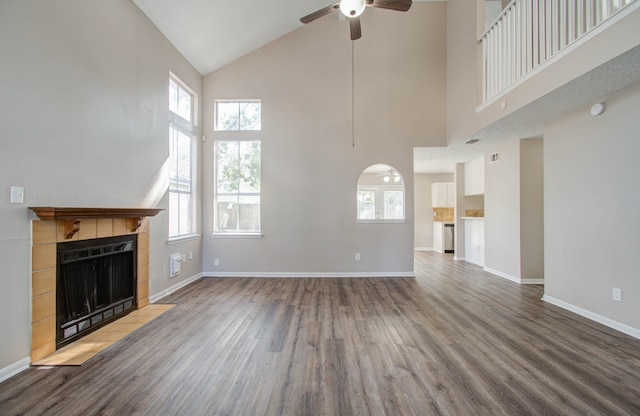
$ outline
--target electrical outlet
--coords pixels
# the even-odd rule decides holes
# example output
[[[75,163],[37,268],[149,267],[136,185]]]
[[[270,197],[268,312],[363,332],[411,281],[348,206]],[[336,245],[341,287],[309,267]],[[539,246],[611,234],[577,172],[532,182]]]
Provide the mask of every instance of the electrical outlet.
[[[360,253],[356,253],[355,255],[355,259],[356,261],[360,261]]]
[[[215,258],[214,261],[214,266],[219,266],[220,263],[218,258]]]
[[[188,254],[188,259],[191,260],[193,259],[193,254],[190,250]]]
[[[622,290],[614,287],[612,292],[612,296],[613,300],[620,302],[622,301]]]

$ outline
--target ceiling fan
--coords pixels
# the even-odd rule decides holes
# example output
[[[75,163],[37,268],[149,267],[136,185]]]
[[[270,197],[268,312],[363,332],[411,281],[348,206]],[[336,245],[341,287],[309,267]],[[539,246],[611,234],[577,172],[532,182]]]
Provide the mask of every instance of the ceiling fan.
[[[412,0],[343,0],[301,18],[300,21],[305,24],[309,23],[334,11],[340,9],[343,14],[348,18],[350,25],[351,40],[358,40],[361,36],[361,26],[359,17],[363,12],[366,7],[370,7],[401,11],[408,11],[412,4]]]
[[[375,177],[382,177],[383,181],[387,183],[391,182],[396,183],[400,182],[401,178],[400,174],[396,171],[393,169],[389,169],[389,170],[382,172],[378,173]]]

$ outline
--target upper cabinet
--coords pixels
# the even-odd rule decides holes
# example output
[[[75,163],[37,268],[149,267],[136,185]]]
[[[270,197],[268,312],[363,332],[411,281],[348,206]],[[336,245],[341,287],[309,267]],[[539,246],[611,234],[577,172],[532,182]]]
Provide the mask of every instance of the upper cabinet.
[[[464,173],[465,183],[465,196],[476,195],[484,195],[485,190],[484,183],[484,157],[476,160],[470,161],[465,163]]]
[[[455,186],[453,182],[449,183],[437,182],[432,184],[432,208],[450,208],[454,207],[455,203]]]

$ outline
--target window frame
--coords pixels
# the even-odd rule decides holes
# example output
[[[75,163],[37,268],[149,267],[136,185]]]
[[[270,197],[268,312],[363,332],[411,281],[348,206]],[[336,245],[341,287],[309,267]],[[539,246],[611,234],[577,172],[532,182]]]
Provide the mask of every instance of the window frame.
[[[258,132],[262,130],[262,99],[214,99],[214,131],[219,132]],[[231,103],[237,103],[239,107],[238,108],[238,120],[240,120],[241,111],[240,110],[240,105],[243,104],[256,104],[256,103],[260,105],[260,117],[259,128],[255,129],[248,129],[250,130],[240,128],[240,122],[238,122],[238,129],[229,129],[221,128],[218,117],[220,113],[219,108],[219,104],[229,104]]]
[[[240,189],[236,192],[218,192],[218,147],[219,143],[224,142],[237,143],[239,148],[240,143],[245,142],[258,142],[260,146],[260,168],[259,173],[261,182],[262,178],[262,140],[257,137],[247,137],[245,138],[218,138],[214,140],[213,149],[213,167],[213,225],[212,236],[218,238],[235,238],[260,238],[263,236],[262,231],[262,185],[257,192],[240,192]],[[237,230],[227,231],[218,229],[219,222],[218,201],[218,196],[235,196],[239,198],[244,197],[258,197],[260,207],[259,214],[259,229],[248,231]]]
[[[356,193],[356,217],[357,223],[406,223],[406,192],[404,184],[372,184],[370,185],[358,185]],[[384,212],[384,196],[386,191],[402,191],[402,219],[387,219],[383,218],[365,219],[358,218],[358,216],[360,211],[359,192],[369,192],[373,191],[375,194],[375,211],[382,213]]]
[[[174,156],[179,157],[173,152],[172,145],[174,138],[174,134],[183,134],[189,137],[190,141],[189,152],[189,166],[190,170],[189,177],[189,192],[172,189],[171,184],[172,179],[179,180],[178,176],[171,178],[171,172],[168,172],[167,177],[169,183],[167,188],[169,199],[170,201],[172,194],[182,195],[189,194],[189,204],[188,213],[189,225],[188,230],[180,230],[179,219],[181,214],[177,212],[178,224],[178,234],[171,234],[172,227],[171,222],[174,218],[171,209],[171,204],[169,201],[168,216],[168,227],[167,232],[169,244],[198,237],[196,230],[197,205],[196,200],[197,178],[193,175],[196,171],[197,149],[196,139],[197,127],[196,121],[197,107],[197,96],[194,91],[190,88],[174,74],[170,71],[169,76],[169,89],[172,82],[176,84],[178,88],[189,95],[191,99],[190,102],[189,121],[179,114],[171,111],[171,101],[168,106],[169,132],[169,153],[168,160]]]

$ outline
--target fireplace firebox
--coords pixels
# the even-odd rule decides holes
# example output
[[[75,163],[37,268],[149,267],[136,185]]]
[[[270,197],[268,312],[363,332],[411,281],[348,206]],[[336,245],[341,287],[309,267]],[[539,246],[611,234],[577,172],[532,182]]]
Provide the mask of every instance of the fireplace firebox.
[[[129,313],[137,308],[136,296],[137,278],[137,234],[62,243],[57,243],[57,283],[56,298],[57,319],[56,348],[60,348]]]

